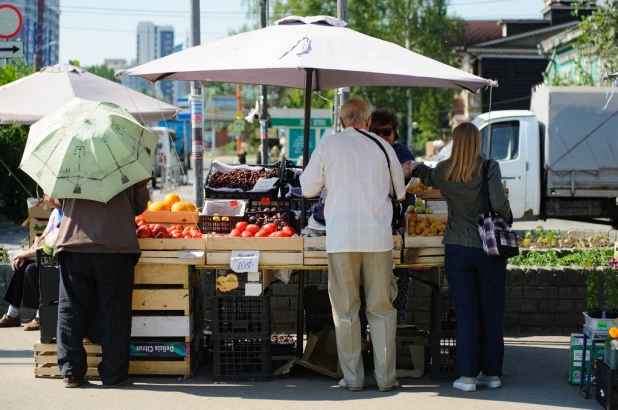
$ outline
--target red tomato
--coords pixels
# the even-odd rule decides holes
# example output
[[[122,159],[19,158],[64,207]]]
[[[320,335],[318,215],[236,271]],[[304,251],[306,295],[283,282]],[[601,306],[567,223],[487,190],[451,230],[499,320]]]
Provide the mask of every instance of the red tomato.
[[[275,237],[276,232],[272,232],[274,233],[271,233],[267,236],[270,237]]]
[[[170,233],[172,231],[178,230],[182,231],[184,229],[179,225],[174,225],[169,228]]]
[[[268,233],[272,233],[277,231],[277,225],[273,223],[268,223],[262,227],[262,230],[264,230],[268,232]]]
[[[159,233],[163,233],[167,235],[168,233],[168,231],[166,227],[161,225],[157,225],[154,230],[153,232],[156,238]]]
[[[155,238],[159,239],[163,239],[170,238],[170,236],[165,232],[160,232],[155,235]]]
[[[246,230],[243,232],[242,232],[241,236],[244,237],[254,237],[254,233],[250,231]]]
[[[150,231],[147,227],[142,226],[137,229],[136,234],[138,238],[152,238],[152,235]]]
[[[246,231],[250,232],[254,235],[260,231],[260,227],[257,227],[259,226],[252,224],[250,224],[246,226]]]
[[[186,237],[181,233],[179,231],[178,233],[174,233],[172,236],[172,238],[179,239]]]
[[[135,217],[135,223],[140,227],[146,224],[146,220],[142,217]]]
[[[284,232],[282,231],[278,231],[274,233],[274,237],[285,237],[288,235]]]
[[[241,232],[237,229],[233,229],[230,233],[230,236],[236,237],[240,237],[241,236]]]
[[[186,233],[190,232],[191,231],[193,227],[192,226],[188,226],[184,228],[183,232]]]
[[[193,238],[192,237],[192,235],[190,234],[184,234],[184,238],[189,239]]]
[[[235,229],[242,233],[244,231],[245,231],[248,225],[248,223],[246,222],[240,221],[242,222],[238,222],[235,226]]]
[[[193,238],[202,238],[203,236],[203,234],[202,233],[198,231],[194,231],[192,235]]]
[[[289,226],[286,226],[282,228],[281,231],[289,233],[289,236],[291,236],[295,234],[296,232],[293,228]]]
[[[270,232],[267,231],[263,229],[254,235],[256,237],[268,237],[270,233]]]
[[[171,236],[172,234],[172,236],[176,234],[183,234],[183,231],[181,230],[177,230],[179,229],[171,230],[170,228],[169,232]]]
[[[157,225],[151,224],[149,225],[148,226],[148,227],[152,234],[153,231],[154,233],[155,226]]]

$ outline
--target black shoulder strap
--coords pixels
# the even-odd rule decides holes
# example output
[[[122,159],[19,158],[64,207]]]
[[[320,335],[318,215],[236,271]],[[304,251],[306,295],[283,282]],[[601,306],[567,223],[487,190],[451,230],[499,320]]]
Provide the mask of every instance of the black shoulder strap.
[[[395,190],[394,185],[389,157],[385,149],[382,145],[378,140],[367,133],[360,129],[355,128],[358,132],[374,141],[379,147],[385,155],[389,171],[389,174],[394,198],[397,199],[397,194]]]
[[[484,214],[488,214],[490,211],[489,188],[488,179],[488,175],[490,160],[487,160],[483,166],[482,179],[482,190],[483,206]]]

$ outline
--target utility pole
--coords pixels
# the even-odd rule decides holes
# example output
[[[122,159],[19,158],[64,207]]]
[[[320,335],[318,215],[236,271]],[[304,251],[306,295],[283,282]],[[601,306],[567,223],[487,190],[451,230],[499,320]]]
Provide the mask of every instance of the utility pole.
[[[202,85],[201,81],[191,81],[191,88],[190,104],[191,116],[192,144],[192,165],[194,170],[193,197],[195,206],[199,208],[203,206],[204,195],[203,180],[203,114]],[[191,46],[194,47],[200,45],[200,0],[190,0],[190,20]]]
[[[267,85],[262,85],[261,90],[262,98],[262,106],[260,120],[260,137],[262,149],[262,164],[267,165],[269,162],[269,156],[267,126]],[[265,28],[266,26],[267,0],[260,0],[260,24],[261,28]]]
[[[410,150],[413,150],[414,145],[413,142],[413,112],[412,89],[408,87],[407,94],[408,99],[407,110],[407,121],[408,125],[407,132],[407,145]],[[406,24],[406,34],[405,45],[406,49],[410,50],[410,23],[409,20]]]
[[[336,132],[339,130],[340,125],[339,120],[340,112],[340,108],[343,103],[349,100],[350,96],[350,87],[343,87],[345,88],[340,88],[335,91],[335,102],[333,126],[333,131]],[[343,21],[348,22],[348,0],[337,0],[337,8],[338,18]]]

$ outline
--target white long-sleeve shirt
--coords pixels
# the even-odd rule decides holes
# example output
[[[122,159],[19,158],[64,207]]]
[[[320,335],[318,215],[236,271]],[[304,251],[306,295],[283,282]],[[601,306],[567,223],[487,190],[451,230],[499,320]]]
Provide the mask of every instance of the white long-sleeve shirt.
[[[346,128],[343,132],[325,137],[316,148],[306,168],[300,178],[303,196],[312,197],[319,195],[322,189],[326,188],[325,200],[326,238],[326,249],[328,253],[351,252],[376,252],[392,250],[393,245],[391,225],[392,215],[392,208],[389,196],[391,190],[391,174],[396,198],[401,199],[405,197],[405,188],[404,175],[394,150],[387,142],[374,134],[368,133],[380,142],[388,154],[391,166],[390,173],[384,152],[371,139],[352,128]]]

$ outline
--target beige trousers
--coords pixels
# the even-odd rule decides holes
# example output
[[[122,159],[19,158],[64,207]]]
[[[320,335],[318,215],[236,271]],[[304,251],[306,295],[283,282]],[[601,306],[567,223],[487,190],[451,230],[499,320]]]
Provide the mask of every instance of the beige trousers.
[[[360,322],[359,317],[360,302],[359,287],[363,283],[366,303],[366,312],[372,339],[376,381],[379,387],[391,386],[396,380],[395,346],[396,320],[397,313],[392,304],[391,281],[393,262],[391,250],[384,252],[328,253],[329,279],[329,292],[335,325],[339,359],[347,387],[362,387],[364,383],[364,371],[361,353]]]

